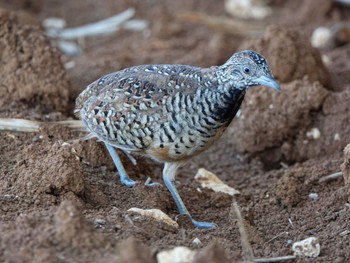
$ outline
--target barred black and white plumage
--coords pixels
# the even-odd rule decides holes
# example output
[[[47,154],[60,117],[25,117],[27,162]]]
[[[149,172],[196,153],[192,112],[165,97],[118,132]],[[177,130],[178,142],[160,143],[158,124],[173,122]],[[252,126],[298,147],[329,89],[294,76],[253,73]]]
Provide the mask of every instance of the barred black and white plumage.
[[[264,85],[278,90],[279,86],[272,76],[265,59],[254,51],[245,51],[234,54],[224,65],[204,68],[182,65],[144,65],[128,68],[102,77],[91,84],[80,94],[76,101],[76,110],[87,128],[93,135],[105,143],[111,152],[111,147],[121,149],[126,152],[141,154],[165,163],[165,171],[173,174],[164,176],[173,180],[177,167],[193,156],[202,152],[215,142],[221,136],[236,114],[244,98],[246,89],[251,86]],[[172,184],[166,183],[178,206],[180,213],[188,213],[181,200],[177,200],[173,193]]]

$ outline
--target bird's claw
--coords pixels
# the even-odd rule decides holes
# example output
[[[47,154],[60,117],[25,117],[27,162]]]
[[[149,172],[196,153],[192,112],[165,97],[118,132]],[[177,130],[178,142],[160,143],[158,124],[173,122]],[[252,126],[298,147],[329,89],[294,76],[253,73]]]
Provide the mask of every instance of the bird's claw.
[[[130,188],[131,188],[137,185],[137,182],[129,178],[123,178],[122,180],[121,178],[121,183]]]
[[[202,222],[191,219],[192,223],[196,228],[203,229],[213,229],[218,227],[218,225],[214,223],[210,222]]]
[[[121,183],[127,187],[131,188],[136,186],[139,183],[129,178],[122,178],[121,181]],[[153,182],[151,178],[149,177],[148,177],[144,184],[145,186],[152,187],[159,187],[163,186],[161,184],[157,182]]]
[[[151,178],[149,177],[148,176],[147,180],[146,180],[144,185],[150,187],[159,187],[163,186],[161,184],[157,182],[153,182]]]

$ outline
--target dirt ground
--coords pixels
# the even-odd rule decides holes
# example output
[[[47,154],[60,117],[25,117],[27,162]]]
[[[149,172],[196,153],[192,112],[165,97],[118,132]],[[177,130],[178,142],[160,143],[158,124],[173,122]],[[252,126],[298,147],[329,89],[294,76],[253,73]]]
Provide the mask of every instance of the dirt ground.
[[[236,218],[232,216],[230,196],[202,188],[193,178],[198,168],[203,167],[218,175],[223,181],[241,192],[237,199],[256,258],[292,255],[291,243],[310,237],[318,238],[322,252],[316,259],[298,258],[293,262],[350,262],[350,146],[343,150],[350,141],[350,55],[349,30],[336,35],[334,43],[322,49],[311,48],[310,37],[316,27],[324,26],[332,28],[341,22],[350,21],[350,8],[325,0],[269,1],[273,14],[257,25],[264,25],[264,32],[253,36],[238,36],[226,27],[189,19],[189,12],[209,15],[215,18],[231,19],[224,7],[224,1],[210,0],[205,1],[185,0],[104,1],[0,0],[0,118],[23,118],[47,123],[72,118],[75,98],[90,83],[104,74],[134,65],[158,63],[187,64],[205,67],[222,64],[237,50],[255,49],[266,57],[277,79],[281,82],[282,92],[278,93],[259,86],[248,91],[239,116],[233,122],[221,140],[206,152],[195,158],[179,171],[177,186],[194,218],[217,223],[218,228],[211,230],[195,230],[186,220],[178,216],[175,204],[165,187],[148,188],[141,184],[133,188],[127,188],[120,184],[116,170],[103,145],[93,140],[81,140],[85,134],[60,125],[43,124],[38,132],[29,133],[2,131],[0,138],[0,262],[156,262],[156,254],[162,250],[182,245],[200,251],[194,262],[240,262],[242,258],[241,241]],[[149,28],[139,33],[124,29],[109,35],[85,38],[79,42],[84,52],[77,56],[70,56],[60,53],[43,33],[41,21],[48,17],[61,17],[67,22],[67,27],[73,27],[96,21],[135,7],[135,18],[149,20]],[[139,157],[136,167],[123,158],[127,171],[132,178],[142,182],[150,175],[154,181],[161,182],[161,165]],[[143,219],[126,211],[133,207],[146,209],[158,208],[179,222],[181,228],[177,229],[155,221]],[[319,179],[341,170],[344,176],[329,180]],[[201,242],[192,242],[197,237]]]

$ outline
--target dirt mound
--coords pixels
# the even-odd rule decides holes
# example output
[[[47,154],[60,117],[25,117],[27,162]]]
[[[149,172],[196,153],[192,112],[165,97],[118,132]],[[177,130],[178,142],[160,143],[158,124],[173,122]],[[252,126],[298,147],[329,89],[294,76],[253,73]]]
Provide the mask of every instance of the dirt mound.
[[[312,83],[306,78],[302,80],[298,80],[282,85],[282,92],[278,93],[261,88],[256,89],[249,92],[246,99],[243,103],[240,116],[236,119],[231,127],[235,136],[232,138],[236,149],[241,152],[254,153],[261,152],[268,149],[276,149],[275,154],[269,155],[270,161],[279,161],[284,154],[285,159],[289,161],[296,161],[285,149],[284,142],[302,135],[305,139],[308,130],[312,128],[313,118],[313,113],[321,109],[324,101],[329,92],[316,82]]]
[[[60,55],[57,50],[51,47],[49,40],[45,37],[40,29],[35,27],[18,25],[16,14],[0,10],[0,39],[1,55],[0,76],[1,80],[0,99],[0,108],[9,108],[9,102],[16,102],[23,101],[31,107],[42,107],[44,112],[57,111],[65,112],[68,106],[69,84],[65,71],[60,60]]]
[[[348,88],[342,84],[346,83],[350,83],[350,63],[347,62],[350,61],[350,45],[348,44],[347,44],[329,52],[327,55],[328,56],[330,61],[328,66],[327,64],[327,66],[331,75],[332,79],[332,83],[337,89],[338,90],[342,90]]]
[[[319,51],[311,47],[309,40],[296,30],[274,27],[270,27],[263,38],[249,40],[242,44],[241,48],[256,49],[267,57],[270,65],[275,75],[282,83],[282,93],[277,93],[258,88],[249,92],[241,108],[241,115],[234,122],[229,131],[233,134],[232,139],[235,147],[239,152],[251,154],[261,157],[265,164],[271,167],[281,161],[292,163],[339,151],[347,144],[350,139],[348,126],[349,120],[345,113],[350,92],[346,89],[341,92],[334,92],[330,85],[330,76],[327,69],[322,63]],[[335,73],[341,71],[342,59],[335,62],[330,62],[331,72]],[[344,84],[344,77],[336,78],[334,73],[332,79]]]

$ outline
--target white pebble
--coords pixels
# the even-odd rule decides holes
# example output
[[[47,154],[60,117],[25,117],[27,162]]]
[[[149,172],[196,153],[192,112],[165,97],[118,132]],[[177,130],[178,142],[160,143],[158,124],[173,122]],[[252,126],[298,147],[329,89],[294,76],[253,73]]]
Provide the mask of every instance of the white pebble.
[[[64,19],[55,17],[51,17],[44,19],[42,22],[43,27],[46,29],[63,29],[66,25],[66,21]]]
[[[235,17],[246,19],[252,18],[255,19],[260,20],[265,18],[271,14],[272,12],[271,8],[264,6],[262,1],[259,2],[255,0],[256,1],[248,0],[226,0],[225,3],[225,8],[228,13]]]
[[[71,69],[75,67],[75,61],[71,61],[64,63],[64,68],[68,70],[69,69]]]
[[[318,239],[314,237],[310,237],[301,241],[296,242],[292,245],[292,249],[294,252],[294,256],[307,257],[317,257],[320,253],[320,245]]]
[[[157,254],[157,262],[160,263],[189,263],[193,261],[195,254],[195,252],[186,247],[180,246],[174,248],[170,250],[162,251]]]
[[[332,35],[331,30],[325,27],[319,27],[313,31],[311,38],[311,43],[313,47],[320,48],[326,47],[330,42],[332,38]]]
[[[319,139],[321,135],[321,133],[319,129],[317,128],[312,128],[311,130],[306,133],[306,136],[311,139]]]
[[[197,238],[197,237],[193,239],[192,243],[197,246],[201,246],[202,244],[202,243],[199,238]]]
[[[324,54],[322,54],[321,58],[323,63],[325,64],[323,65],[330,66],[331,66],[332,61],[330,57],[328,55]]]
[[[341,140],[340,139],[340,137],[338,133],[337,132],[334,136],[334,140],[337,141]]]
[[[309,198],[313,200],[317,200],[319,197],[317,193],[310,193],[308,196]]]

